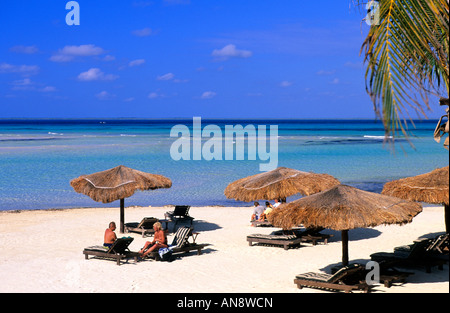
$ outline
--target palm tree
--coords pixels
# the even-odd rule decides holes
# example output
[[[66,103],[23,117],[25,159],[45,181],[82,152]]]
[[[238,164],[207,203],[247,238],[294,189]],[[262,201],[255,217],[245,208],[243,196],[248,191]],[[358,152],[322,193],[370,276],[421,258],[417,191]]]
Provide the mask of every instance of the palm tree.
[[[365,76],[366,82],[366,89],[373,101],[376,114],[382,119],[387,136],[394,138],[401,132],[406,138],[408,132],[407,121],[412,119],[409,113],[411,109],[415,111],[419,117],[426,117],[425,109],[430,109],[429,100],[429,95],[444,96],[448,99],[449,77],[449,0],[381,0],[368,2],[375,5],[378,12],[371,12],[380,18],[370,26],[369,32],[361,48],[361,54],[364,50],[364,60],[367,64]],[[357,5],[364,2],[356,0]],[[419,95],[422,101],[417,100]]]

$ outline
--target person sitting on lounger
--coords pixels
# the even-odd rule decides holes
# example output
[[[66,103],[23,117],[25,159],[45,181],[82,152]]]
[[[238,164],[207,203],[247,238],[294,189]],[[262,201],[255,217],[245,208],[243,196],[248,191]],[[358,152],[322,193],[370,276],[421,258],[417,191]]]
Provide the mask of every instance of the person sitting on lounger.
[[[115,222],[111,222],[110,221],[109,226],[110,227],[105,230],[104,239],[104,246],[110,248],[116,240],[117,238],[115,233],[114,232],[116,228],[116,226]]]
[[[269,214],[273,211],[273,207],[270,202],[266,201],[266,208],[262,214],[260,216],[258,220],[258,221],[263,222],[267,220]]]
[[[275,199],[275,204],[274,202],[273,208],[277,208],[281,203],[281,199]]]
[[[165,233],[160,222],[156,222],[153,226],[154,231],[155,231],[154,235],[154,239],[152,242],[148,241],[146,242],[144,246],[139,252],[139,254],[143,257],[144,257],[153,251],[157,249],[163,248],[167,248],[167,242]]]
[[[255,221],[259,220],[264,211],[264,208],[261,206],[260,206],[258,202],[254,202],[254,206],[253,215],[252,213],[251,221]]]
[[[266,201],[266,208],[263,214],[262,213],[262,217],[263,219],[260,218],[260,222],[261,221],[267,220],[268,216],[273,210],[274,208],[270,202]]]

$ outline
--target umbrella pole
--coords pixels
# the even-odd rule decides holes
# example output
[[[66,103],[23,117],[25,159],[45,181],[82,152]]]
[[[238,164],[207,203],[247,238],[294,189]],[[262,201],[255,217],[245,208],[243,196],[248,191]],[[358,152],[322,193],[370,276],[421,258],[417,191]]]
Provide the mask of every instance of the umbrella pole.
[[[124,198],[120,199],[120,232],[123,233],[124,233]]]
[[[444,208],[445,220],[446,233],[449,233],[449,206],[448,204],[444,204]]]
[[[349,257],[348,252],[348,230],[342,230],[341,234],[342,246],[342,262],[343,266],[347,266],[348,264]]]

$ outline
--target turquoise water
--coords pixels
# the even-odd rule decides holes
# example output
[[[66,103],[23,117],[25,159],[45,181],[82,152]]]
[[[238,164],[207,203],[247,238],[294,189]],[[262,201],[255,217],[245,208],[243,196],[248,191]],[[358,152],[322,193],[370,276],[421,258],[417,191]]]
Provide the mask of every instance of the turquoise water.
[[[70,180],[84,174],[88,174],[114,167],[120,164],[147,172],[161,174],[170,178],[174,184],[171,189],[137,192],[125,201],[126,205],[156,206],[173,204],[238,206],[248,204],[228,199],[222,194],[226,186],[237,179],[258,173],[260,164],[266,162],[259,159],[249,161],[247,156],[244,160],[173,160],[170,154],[170,148],[177,139],[169,136],[173,125],[182,124],[192,129],[193,120],[0,120],[0,210],[10,210],[118,206],[118,201],[111,204],[96,203],[88,197],[75,192],[70,185]],[[343,183],[369,191],[380,192],[384,183],[390,180],[423,173],[448,165],[449,159],[448,151],[433,140],[432,136],[437,120],[416,122],[415,128],[411,126],[412,134],[410,138],[414,148],[402,137],[396,139],[395,151],[382,141],[384,133],[381,123],[364,120],[202,120],[202,127],[214,124],[224,129],[225,125],[278,125],[278,165],[302,170],[333,175]]]

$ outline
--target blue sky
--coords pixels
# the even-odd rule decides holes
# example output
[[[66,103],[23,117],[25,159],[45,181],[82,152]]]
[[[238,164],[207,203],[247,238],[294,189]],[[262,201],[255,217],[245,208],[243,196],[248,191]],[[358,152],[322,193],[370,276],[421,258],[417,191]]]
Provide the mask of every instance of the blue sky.
[[[139,0],[131,1],[79,0],[80,12],[80,25],[66,25],[66,0],[32,0],[28,1],[2,1],[0,12],[0,118],[17,117],[82,118],[109,117],[174,118],[199,116],[203,118],[374,118],[373,106],[365,90],[363,57],[358,54],[369,27],[362,21],[365,13],[350,5],[352,1],[246,0]],[[432,102],[434,112],[427,112],[428,117],[439,117],[443,111]]]

